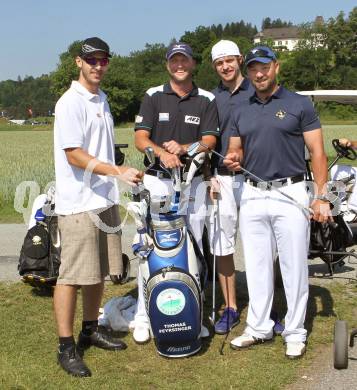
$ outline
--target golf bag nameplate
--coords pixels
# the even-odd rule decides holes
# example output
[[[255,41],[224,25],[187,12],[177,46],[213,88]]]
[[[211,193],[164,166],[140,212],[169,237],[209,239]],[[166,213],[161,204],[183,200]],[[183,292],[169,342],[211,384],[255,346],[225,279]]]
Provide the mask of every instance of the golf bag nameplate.
[[[177,268],[170,270],[164,270],[150,278],[147,284],[147,308],[156,345],[159,353],[165,356],[172,357],[180,357],[190,355],[198,351],[201,347],[201,341],[200,337],[201,327],[201,295],[197,283],[192,276]]]

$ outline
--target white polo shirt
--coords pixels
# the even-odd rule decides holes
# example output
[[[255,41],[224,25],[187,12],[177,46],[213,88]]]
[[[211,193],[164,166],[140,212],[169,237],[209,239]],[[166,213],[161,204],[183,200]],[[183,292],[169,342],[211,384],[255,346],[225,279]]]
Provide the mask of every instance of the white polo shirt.
[[[119,204],[119,194],[116,180],[112,177],[93,174],[89,171],[81,169],[69,164],[64,149],[68,148],[79,147],[86,151],[100,161],[115,164],[114,151],[114,140],[113,121],[105,94],[100,90],[98,96],[90,92],[77,81],[73,81],[71,86],[58,101],[55,109],[54,144],[56,183],[55,208],[56,213],[62,215],[69,215],[110,206],[114,204]]]

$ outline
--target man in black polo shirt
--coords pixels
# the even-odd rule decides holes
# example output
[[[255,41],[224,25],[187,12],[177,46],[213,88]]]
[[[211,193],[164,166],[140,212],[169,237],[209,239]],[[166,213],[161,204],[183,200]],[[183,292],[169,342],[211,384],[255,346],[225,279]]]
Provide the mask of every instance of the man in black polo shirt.
[[[182,159],[187,153],[187,148],[193,143],[200,140],[211,148],[215,147],[216,139],[219,135],[217,109],[214,94],[196,87],[192,80],[192,74],[195,67],[195,63],[191,47],[184,43],[178,43],[170,46],[166,54],[167,70],[170,76],[169,82],[163,85],[149,89],[145,95],[135,122],[135,145],[142,153],[148,146],[153,148],[156,158],[156,164],[144,177],[144,184],[153,198],[173,193],[172,183],[167,174],[161,167],[160,163],[169,169],[183,166]],[[206,200],[206,188],[203,184],[203,175],[193,178],[190,190],[188,206],[186,211],[188,228],[193,234],[202,251],[202,236],[207,209]],[[148,320],[146,314],[142,292],[142,281],[139,273],[138,278],[139,295],[137,312],[135,320],[134,340],[140,343],[148,341],[150,337]],[[203,147],[201,151],[207,151]]]
[[[279,64],[274,53],[269,47],[261,46],[253,49],[248,53],[245,60],[248,76],[255,88],[255,93],[246,101],[236,108],[231,122],[232,136],[225,164],[229,169],[240,170],[240,162],[243,167],[264,181],[258,183],[255,178],[248,176],[243,186],[241,201],[239,223],[245,260],[246,273],[250,300],[247,319],[247,325],[243,334],[231,341],[231,347],[236,349],[271,340],[273,336],[274,323],[270,317],[274,288],[274,260],[278,253],[288,309],[285,319],[285,329],[282,335],[286,343],[286,357],[295,358],[302,356],[305,352],[306,332],[304,325],[308,295],[308,280],[307,257],[309,245],[309,226],[310,214],[303,208],[274,190],[275,185],[306,208],[310,205],[304,178],[305,169],[304,146],[308,147],[311,157],[315,188],[315,199],[311,205],[314,220],[325,222],[329,217],[329,205],[326,199],[327,161],[324,149],[320,122],[309,99],[289,91],[278,85],[276,79],[279,69]],[[268,181],[274,188],[267,187]]]

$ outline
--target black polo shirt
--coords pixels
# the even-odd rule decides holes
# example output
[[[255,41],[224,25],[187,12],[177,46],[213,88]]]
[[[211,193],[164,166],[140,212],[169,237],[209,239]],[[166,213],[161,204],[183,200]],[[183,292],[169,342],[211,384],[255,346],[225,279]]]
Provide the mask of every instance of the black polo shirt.
[[[150,139],[156,144],[160,146],[165,142],[173,140],[181,144],[189,144],[201,140],[203,135],[210,135],[219,136],[217,107],[215,98],[213,94],[207,91],[198,88],[194,85],[192,90],[186,95],[182,97],[178,96],[172,89],[170,83],[149,89],[144,96],[139,113],[136,117],[135,126],[135,130],[145,130],[150,132]]]
[[[306,170],[304,155],[304,144],[303,133],[309,131],[321,128],[319,119],[309,98],[290,91],[281,86],[266,102],[261,102],[255,93],[236,108],[231,120],[231,135],[241,138],[244,154],[242,166],[264,180],[272,180],[304,174]]]
[[[243,101],[248,99],[255,91],[249,80],[244,78],[240,86],[232,93],[230,91],[222,82],[211,92],[215,95],[217,104],[220,132],[220,136],[217,140],[216,151],[223,155],[226,155],[229,145],[230,133],[229,129],[230,117],[235,108],[239,106]],[[212,168],[224,167],[223,159],[213,153],[211,160]]]

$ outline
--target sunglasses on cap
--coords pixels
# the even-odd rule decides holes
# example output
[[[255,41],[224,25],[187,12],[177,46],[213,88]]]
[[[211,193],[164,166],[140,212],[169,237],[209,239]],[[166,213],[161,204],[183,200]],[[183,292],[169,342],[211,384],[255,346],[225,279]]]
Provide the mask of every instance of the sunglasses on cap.
[[[82,58],[88,65],[95,66],[99,63],[101,67],[107,66],[109,63],[109,58],[107,57],[102,58],[90,57],[84,57]]]
[[[252,61],[259,58],[260,59],[276,60],[276,56],[273,51],[269,49],[259,48],[255,50],[254,49],[247,54],[245,58],[245,63],[247,64]]]

